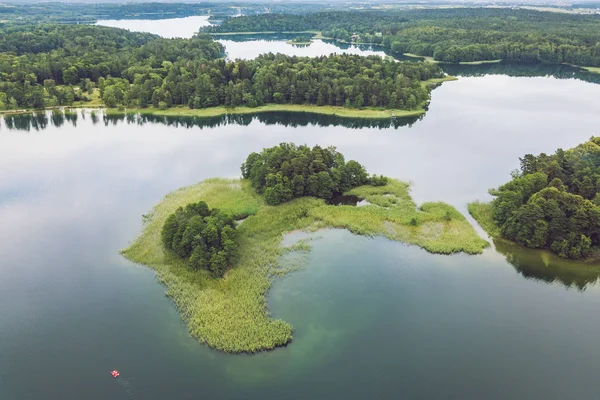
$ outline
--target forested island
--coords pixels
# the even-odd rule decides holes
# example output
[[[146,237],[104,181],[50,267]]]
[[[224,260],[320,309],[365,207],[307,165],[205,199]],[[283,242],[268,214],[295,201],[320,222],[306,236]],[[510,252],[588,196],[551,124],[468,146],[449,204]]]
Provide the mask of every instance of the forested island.
[[[521,165],[520,171],[515,171],[511,181],[490,192],[496,198],[489,204],[475,202],[469,205],[469,211],[491,236],[500,236],[530,248],[550,249],[562,258],[576,259],[597,258],[599,253],[600,237],[600,137],[593,137],[589,141],[569,150],[558,149],[554,155],[541,154],[537,157],[529,154],[520,159]]]
[[[398,63],[374,56],[340,55],[313,58],[266,54],[254,60],[223,61],[223,47],[206,34],[199,34],[190,39],[163,39],[155,35],[129,32],[120,29],[80,25],[54,25],[20,26],[0,28],[4,39],[0,45],[0,110],[41,109],[48,107],[72,105],[75,101],[90,102],[96,106],[103,104],[110,108],[125,107],[140,110],[151,108],[164,111],[172,107],[191,109],[210,109],[205,115],[216,115],[229,112],[234,108],[241,107],[241,112],[268,110],[313,111],[345,115],[359,115],[362,108],[365,116],[419,115],[429,99],[431,87],[427,84],[448,79],[438,66],[420,63]],[[181,109],[176,112],[180,115],[186,112]],[[399,110],[385,114],[384,110]]]
[[[372,11],[333,11],[309,13],[301,15],[265,14],[226,19],[221,25],[203,28],[208,32],[286,32],[319,31],[324,36],[350,42],[381,44],[394,52],[429,57],[436,61],[455,63],[488,60],[507,60],[531,62],[564,63],[594,67],[600,66],[600,17],[593,15],[580,15],[500,8],[446,8],[442,9]]]
[[[292,340],[293,327],[286,321],[270,319],[265,298],[273,277],[282,275],[300,266],[281,263],[281,256],[287,253],[309,251],[310,243],[303,242],[284,248],[280,246],[284,235],[295,230],[311,231],[328,228],[342,228],[361,235],[378,236],[417,245],[433,253],[448,254],[463,252],[470,254],[480,253],[489,244],[479,237],[467,220],[452,206],[442,203],[425,203],[418,207],[409,196],[409,185],[392,179],[370,176],[357,161],[348,161],[334,148],[298,146],[290,143],[283,144],[251,154],[242,166],[243,179],[210,179],[168,194],[150,213],[141,235],[123,254],[133,261],[153,267],[182,314],[193,336],[217,350],[233,353],[262,351],[285,345]],[[326,200],[334,193],[341,192],[367,200],[369,204],[361,207],[329,204]],[[273,200],[267,192],[279,185],[286,191],[285,182],[295,182],[292,195]],[[231,221],[244,219],[236,225]]]

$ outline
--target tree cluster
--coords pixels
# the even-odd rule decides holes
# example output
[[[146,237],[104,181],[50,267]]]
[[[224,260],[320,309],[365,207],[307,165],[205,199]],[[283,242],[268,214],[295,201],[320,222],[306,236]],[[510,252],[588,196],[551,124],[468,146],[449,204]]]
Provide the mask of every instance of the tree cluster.
[[[133,80],[136,73],[156,70],[160,72],[164,64],[184,60],[200,62],[217,58],[223,54],[223,47],[208,35],[199,35],[191,39],[163,39],[155,35],[130,32],[120,29],[83,25],[20,25],[0,28],[0,109],[37,108],[61,105],[68,105],[77,100],[89,100],[91,93],[99,80],[107,78],[124,78]]]
[[[552,155],[541,154],[537,157],[529,154],[520,159],[522,168],[513,174],[513,179],[496,190],[489,191],[496,197],[492,202],[494,219],[501,229],[502,236],[532,248],[548,248],[565,258],[577,259],[587,257],[592,247],[600,245],[600,137],[596,137],[587,142],[567,151],[559,149]]]
[[[166,249],[173,252],[178,256],[186,260],[191,268],[195,270],[203,269],[208,270],[216,277],[222,276],[230,264],[236,248],[235,239],[235,225],[233,219],[217,209],[210,210],[205,202],[201,201],[197,203],[190,203],[184,208],[180,207],[168,217],[161,231],[161,239]]]
[[[260,153],[251,153],[241,167],[243,178],[249,179],[256,190],[264,195],[265,201],[270,205],[276,205],[298,197],[307,196],[312,196],[328,200],[335,194],[343,193],[355,187],[369,184],[380,186],[387,184],[387,178],[380,176],[369,176],[362,165],[353,160],[346,162],[343,155],[333,147],[322,148],[318,146],[311,148],[305,145],[297,146],[292,143],[282,143],[278,146],[265,149]]]
[[[506,9],[470,8],[445,9],[344,12],[319,12],[296,16],[281,14],[269,14],[231,18],[219,26],[204,28],[209,31],[218,32],[298,31],[315,30],[321,31],[325,36],[350,42],[352,34],[359,34],[358,42],[381,44],[395,52],[430,56],[439,61],[456,62],[500,59],[532,62],[567,63],[589,66],[600,66],[600,19],[596,16]]]
[[[430,88],[426,85],[422,85],[422,81],[443,76],[441,69],[437,65],[417,63],[399,63],[376,56],[365,57],[347,54],[323,56],[314,58],[290,56],[269,53],[252,60],[239,60],[228,62],[221,60],[208,61],[190,60],[163,63],[162,68],[141,67],[131,68],[122,74],[123,78],[100,79],[98,83],[104,103],[109,107],[121,105],[140,107],[152,106],[166,108],[176,105],[186,105],[192,108],[203,108],[217,106],[235,107],[240,106],[255,107],[267,104],[301,104],[341,106],[358,108],[367,106],[392,109],[417,109],[429,100]]]

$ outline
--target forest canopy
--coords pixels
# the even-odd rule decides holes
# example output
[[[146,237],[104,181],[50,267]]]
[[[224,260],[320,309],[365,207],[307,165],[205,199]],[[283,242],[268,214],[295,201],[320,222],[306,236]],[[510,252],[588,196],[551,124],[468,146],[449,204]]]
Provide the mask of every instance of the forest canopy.
[[[185,208],[180,207],[167,218],[161,232],[161,237],[164,247],[186,261],[193,270],[207,269],[216,277],[221,277],[231,263],[236,248],[235,239],[235,225],[233,219],[217,209],[210,209],[204,201],[196,203],[189,203]]]
[[[370,107],[411,110],[421,108],[429,99],[429,87],[422,81],[445,76],[438,66],[418,63],[398,63],[375,56],[337,55],[314,58],[267,54],[252,60],[224,61],[224,48],[207,34],[199,34],[189,39],[163,39],[155,35],[129,32],[121,29],[82,25],[54,25],[20,26],[0,28],[3,39],[0,43],[0,110],[48,107],[70,105],[76,100],[89,101],[93,94],[99,95],[106,106],[152,107],[164,109],[176,105],[203,108],[218,106],[233,107],[240,106],[255,107],[267,104],[303,104],[354,107]]]
[[[352,107],[370,106],[391,109],[415,109],[421,107],[429,100],[430,88],[421,82],[433,78],[439,78],[445,76],[437,65],[418,63],[399,63],[376,56],[333,55],[311,58],[269,53],[250,60],[200,62],[191,60],[167,65],[160,69],[141,68],[135,73],[119,79],[111,78],[99,82],[102,98],[107,106],[112,107],[120,104],[138,107],[152,106],[166,109],[174,105],[186,105],[192,108],[204,108],[218,106],[235,107],[240,106],[255,107],[267,104],[308,104],[322,106],[326,105]]]
[[[447,8],[443,9],[372,11],[338,11],[309,13],[303,15],[267,14],[246,16],[227,19],[221,25],[203,28],[207,32],[321,31],[324,36],[351,42],[353,33],[358,34],[358,42],[381,44],[395,52],[429,56],[439,61],[450,62],[464,62],[500,59],[531,62],[566,63],[588,66],[600,66],[600,17],[593,15],[580,15],[522,10],[479,8]]]
[[[499,227],[502,236],[530,248],[549,248],[563,258],[579,259],[588,256],[594,247],[600,245],[600,137],[593,137],[587,142],[569,150],[558,149],[554,155],[541,154],[537,157],[529,154],[520,159],[521,165],[520,171],[516,172],[512,180],[489,193],[497,197],[491,202],[494,220]]]
[[[370,184],[376,186],[382,186],[387,184],[387,178],[380,176],[369,177],[364,167],[354,160],[346,162],[344,156],[333,147],[323,148],[319,146],[309,147],[305,145],[297,146],[292,143],[282,143],[278,146],[265,149],[260,153],[255,152],[249,155],[246,161],[241,168],[243,178],[251,181],[252,185],[258,192],[263,194],[267,204],[276,205],[302,196],[312,196],[328,200],[335,194],[346,192],[356,187]]]

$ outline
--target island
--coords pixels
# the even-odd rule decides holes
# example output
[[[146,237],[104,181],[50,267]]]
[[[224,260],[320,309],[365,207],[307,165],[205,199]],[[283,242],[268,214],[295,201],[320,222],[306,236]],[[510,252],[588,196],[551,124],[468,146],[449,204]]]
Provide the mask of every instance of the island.
[[[0,46],[3,79],[0,85],[0,112],[14,113],[34,109],[51,109],[59,107],[86,106],[92,107],[105,106],[117,112],[141,112],[165,115],[213,116],[226,114],[283,111],[320,113],[346,117],[381,118],[419,116],[425,112],[432,88],[443,81],[455,79],[446,75],[437,65],[394,61],[376,56],[365,57],[345,54],[311,58],[268,53],[253,60],[225,61],[223,46],[207,34],[198,34],[189,39],[164,39],[154,35],[98,26],[49,24],[45,25],[9,25],[0,29],[4,39]],[[31,41],[20,40],[25,32],[32,37]]]
[[[309,45],[313,42],[312,41],[311,37],[299,36],[297,36],[288,41],[286,43],[294,45],[299,45],[303,46],[305,45]]]
[[[330,228],[346,229],[358,235],[381,236],[419,246],[432,253],[451,254],[459,252],[477,254],[490,244],[479,237],[466,218],[450,205],[436,202],[424,203],[418,208],[410,197],[408,184],[380,176],[369,176],[363,166],[355,161],[348,161],[334,148],[310,147],[285,143],[252,155],[242,164],[242,179],[210,179],[168,194],[148,215],[141,234],[123,253],[129,260],[152,267],[166,288],[166,293],[175,303],[193,336],[216,350],[233,353],[251,353],[283,346],[292,341],[293,329],[288,322],[270,318],[265,297],[274,277],[283,275],[289,270],[279,262],[283,254],[292,251],[307,251],[307,243],[285,248],[281,246],[284,234],[298,230],[312,231]],[[225,250],[215,269],[208,263],[194,263],[188,256],[196,251],[190,247],[179,255],[162,232],[168,229],[175,236],[178,230],[169,226],[177,216],[185,214],[189,204],[201,215],[209,215],[208,206],[224,216],[224,226],[232,226],[229,221],[237,221],[234,232],[229,231],[225,242],[233,238],[235,250]],[[332,198],[341,192],[363,199],[369,204],[360,206],[336,205]],[[196,235],[205,228],[197,228],[194,234],[180,230],[179,237],[200,242],[205,238]],[[207,254],[203,259],[211,261]]]
[[[562,258],[596,261],[600,259],[600,137],[592,137],[589,141],[569,150],[558,149],[554,155],[541,154],[537,156],[529,154],[520,159],[520,170],[513,172],[511,181],[490,192],[496,198],[490,203],[473,202],[469,206],[469,212],[492,237],[499,237],[507,239],[529,248],[540,249],[549,249]]]

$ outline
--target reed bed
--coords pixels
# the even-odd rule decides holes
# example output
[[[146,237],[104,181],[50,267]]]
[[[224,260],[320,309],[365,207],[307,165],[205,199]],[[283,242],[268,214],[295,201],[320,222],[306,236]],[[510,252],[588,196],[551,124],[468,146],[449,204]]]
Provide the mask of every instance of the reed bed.
[[[484,203],[476,201],[468,204],[468,210],[471,215],[488,234],[492,237],[496,237],[500,236],[500,230],[498,226],[493,219],[493,206],[489,203]]]
[[[282,264],[282,257],[293,252],[308,252],[311,246],[302,241],[285,249],[280,246],[285,233],[297,230],[312,230],[332,227],[349,229],[353,233],[373,236],[378,235],[418,245],[431,252],[448,254],[463,251],[471,254],[480,253],[488,243],[479,238],[467,220],[451,206],[441,203],[426,203],[418,209],[410,197],[408,184],[393,180],[384,187],[358,187],[350,193],[367,199],[372,204],[362,207],[327,205],[323,200],[305,197],[272,207],[267,206],[246,180],[211,179],[176,191],[166,196],[146,218],[142,234],[123,254],[132,261],[150,266],[157,271],[158,278],[166,287],[166,293],[175,303],[193,336],[217,350],[233,353],[262,351],[285,345],[291,341],[293,330],[290,324],[279,319],[272,319],[267,309],[266,296],[274,276],[280,276],[299,267]],[[237,228],[238,251],[233,267],[220,279],[214,279],[204,271],[193,272],[179,259],[163,251],[160,236],[160,231],[166,219],[176,208],[202,199],[212,208],[218,208],[239,218],[248,217]]]

